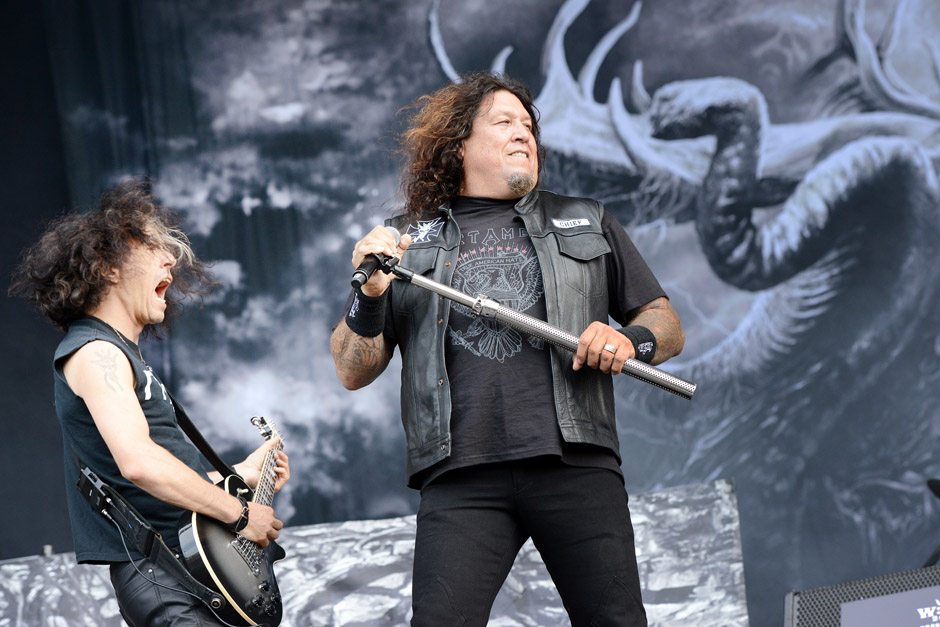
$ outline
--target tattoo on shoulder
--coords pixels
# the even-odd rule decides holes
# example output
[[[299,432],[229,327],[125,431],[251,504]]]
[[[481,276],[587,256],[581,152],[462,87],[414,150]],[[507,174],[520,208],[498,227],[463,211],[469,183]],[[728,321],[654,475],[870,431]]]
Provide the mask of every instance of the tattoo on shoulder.
[[[118,366],[117,356],[102,348],[98,348],[92,355],[91,363],[99,368],[103,376],[105,382],[109,389],[116,392],[121,392],[123,389],[117,376]]]

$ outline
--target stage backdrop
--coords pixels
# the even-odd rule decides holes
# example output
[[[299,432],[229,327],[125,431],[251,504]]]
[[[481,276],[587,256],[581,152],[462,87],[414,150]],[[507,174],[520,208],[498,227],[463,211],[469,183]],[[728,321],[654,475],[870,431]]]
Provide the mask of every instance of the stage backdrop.
[[[336,382],[327,342],[347,294],[351,247],[370,227],[397,210],[395,136],[403,124],[399,109],[465,71],[496,68],[528,81],[537,97],[548,155],[542,187],[598,198],[627,228],[672,298],[686,328],[687,348],[667,369],[699,384],[694,401],[684,401],[632,379],[617,378],[618,414],[627,487],[632,494],[723,477],[737,484],[750,615],[755,627],[781,625],[785,592],[920,566],[939,541],[937,506],[924,479],[940,473],[936,450],[940,393],[940,201],[940,6],[932,0],[659,0],[645,4],[608,0],[418,1],[289,0],[48,0],[43,7],[72,205],[90,205],[101,191],[127,175],[149,175],[163,201],[183,212],[199,255],[212,260],[223,289],[177,324],[170,340],[144,347],[217,448],[236,457],[258,444],[247,418],[256,413],[273,418],[287,435],[294,479],[276,502],[289,525],[412,514],[417,495],[404,487],[404,447],[399,420],[397,359],[375,385],[352,394]],[[715,207],[749,221],[732,243],[713,229]],[[49,442],[57,439],[50,401],[39,418]],[[14,529],[3,537],[28,537],[29,529]],[[29,457],[17,447],[3,457]],[[56,497],[66,488],[42,486]]]

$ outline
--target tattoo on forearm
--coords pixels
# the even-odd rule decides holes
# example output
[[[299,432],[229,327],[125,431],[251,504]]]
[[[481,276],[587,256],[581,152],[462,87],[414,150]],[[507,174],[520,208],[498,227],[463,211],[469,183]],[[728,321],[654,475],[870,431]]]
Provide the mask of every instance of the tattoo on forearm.
[[[387,366],[389,358],[382,335],[372,338],[363,337],[351,331],[344,323],[340,323],[331,337],[331,350],[338,373],[342,372],[350,378],[365,384],[375,379]]]
[[[656,355],[651,363],[656,364],[661,363],[680,353],[684,344],[684,334],[677,314],[667,300],[664,305],[656,305],[641,312],[632,320],[631,324],[641,325],[649,329],[655,335],[657,342]]]
[[[94,352],[91,363],[95,365],[100,369],[106,384],[112,391],[119,392],[124,391],[118,378],[117,373],[118,362],[116,356],[103,349]]]

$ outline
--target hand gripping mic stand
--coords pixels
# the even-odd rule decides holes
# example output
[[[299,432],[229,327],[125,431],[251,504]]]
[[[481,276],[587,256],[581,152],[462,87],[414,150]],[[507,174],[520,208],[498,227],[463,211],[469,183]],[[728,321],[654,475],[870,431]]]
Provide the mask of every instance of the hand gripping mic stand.
[[[552,326],[541,320],[516,311],[482,295],[472,297],[464,293],[427,278],[399,265],[396,257],[382,259],[382,265],[379,269],[387,274],[392,273],[399,278],[470,308],[474,316],[483,316],[506,324],[517,330],[542,339],[562,348],[575,352],[578,347],[578,337]],[[696,389],[696,384],[686,381],[636,359],[628,359],[621,368],[623,373],[670,392],[687,400],[691,399]]]

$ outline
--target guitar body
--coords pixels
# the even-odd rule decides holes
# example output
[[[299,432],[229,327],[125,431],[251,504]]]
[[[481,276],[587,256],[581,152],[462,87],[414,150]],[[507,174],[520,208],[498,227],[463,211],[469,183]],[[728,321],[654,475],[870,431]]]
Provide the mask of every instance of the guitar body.
[[[215,612],[226,622],[243,626],[264,625],[276,627],[282,619],[282,604],[272,565],[286,556],[283,549],[273,541],[264,549],[229,530],[226,525],[210,517],[191,512],[181,519],[179,532],[184,564],[195,579],[208,587],[218,591],[228,602],[226,606]],[[251,500],[254,494],[240,477],[233,475],[225,479],[222,486],[228,493]]]

